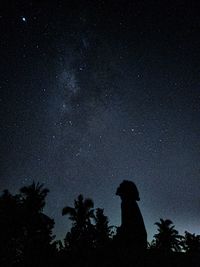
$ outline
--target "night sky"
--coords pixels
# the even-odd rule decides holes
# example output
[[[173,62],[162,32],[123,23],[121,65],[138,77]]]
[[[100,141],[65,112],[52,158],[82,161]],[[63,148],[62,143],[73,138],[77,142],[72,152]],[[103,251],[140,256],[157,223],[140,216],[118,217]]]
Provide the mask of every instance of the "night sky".
[[[0,6],[0,151],[0,190],[7,188],[14,194],[20,187],[31,184],[33,180],[43,183],[50,189],[45,212],[56,220],[55,231],[57,238],[63,238],[70,226],[69,220],[61,215],[61,211],[64,206],[73,204],[73,200],[80,193],[93,199],[96,207],[102,207],[109,218],[111,225],[120,225],[120,199],[115,194],[117,186],[123,179],[132,180],[137,184],[141,199],[139,203],[150,239],[157,229],[153,224],[161,218],[170,218],[182,234],[184,230],[199,233],[200,211],[200,4],[196,1],[96,1],[92,0],[76,1],[27,1],[1,1]]]

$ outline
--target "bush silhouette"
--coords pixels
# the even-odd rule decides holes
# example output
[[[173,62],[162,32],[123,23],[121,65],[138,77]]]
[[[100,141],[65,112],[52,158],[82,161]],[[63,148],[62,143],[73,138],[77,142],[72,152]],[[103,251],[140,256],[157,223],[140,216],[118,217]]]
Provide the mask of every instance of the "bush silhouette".
[[[51,243],[53,239],[52,232],[54,224],[54,220],[50,218],[42,212],[45,205],[45,198],[48,192],[48,189],[43,189],[43,185],[33,183],[31,186],[24,187],[20,189],[20,194],[13,196],[7,191],[5,191],[0,198],[0,229],[1,233],[0,258],[1,266],[36,266],[48,264],[51,260],[51,255],[53,255],[54,247]]]

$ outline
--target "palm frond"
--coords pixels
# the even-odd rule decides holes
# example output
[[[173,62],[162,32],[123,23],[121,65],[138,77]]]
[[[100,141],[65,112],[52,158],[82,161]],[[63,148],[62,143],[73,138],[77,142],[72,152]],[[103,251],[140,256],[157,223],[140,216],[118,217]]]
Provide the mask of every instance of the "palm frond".
[[[69,215],[73,217],[74,216],[75,217],[76,216],[76,212],[74,208],[70,207],[66,206],[68,207],[64,207],[62,211],[62,215]]]

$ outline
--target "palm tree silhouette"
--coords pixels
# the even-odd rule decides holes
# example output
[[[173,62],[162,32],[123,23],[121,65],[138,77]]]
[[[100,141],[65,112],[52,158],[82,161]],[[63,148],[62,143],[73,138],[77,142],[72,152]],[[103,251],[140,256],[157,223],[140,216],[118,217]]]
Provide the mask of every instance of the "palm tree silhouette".
[[[42,212],[45,205],[45,198],[48,192],[48,189],[44,188],[42,184],[33,182],[30,186],[27,186],[20,189],[20,194],[12,196],[6,189],[1,197],[0,195],[0,225],[1,231],[0,254],[0,262],[1,266],[16,266],[15,264],[19,264],[17,266],[42,266],[44,262],[50,262],[53,254],[55,250],[51,243],[54,237],[52,235],[52,231],[54,224],[54,220],[50,218]]]
[[[174,229],[175,227],[172,221],[168,219],[164,220],[165,219],[160,219],[160,222],[157,222],[154,224],[158,226],[158,233],[154,235],[155,241],[155,248],[159,249],[166,252],[175,251],[177,252],[181,250],[181,244],[180,242],[182,238],[178,233],[178,231]]]
[[[89,223],[90,225],[90,221],[94,216],[93,209],[94,205],[92,199],[86,198],[85,200],[81,194],[80,194],[77,199],[77,200],[74,201],[74,207],[70,207],[68,206],[64,207],[62,211],[62,215],[69,215],[69,219],[72,221],[74,227],[76,227],[80,229],[84,229]]]
[[[70,232],[68,232],[65,238],[65,248],[76,253],[84,250],[84,251],[88,249],[92,246],[93,240],[94,231],[94,227],[91,222],[91,219],[94,218],[93,201],[89,198],[84,199],[82,195],[79,195],[77,199],[75,199],[74,203],[74,207],[67,206],[63,208],[62,213],[62,215],[68,215],[70,220],[72,221],[72,227]]]
[[[20,192],[22,196],[22,201],[27,204],[26,205],[27,209],[32,212],[41,212],[43,209],[45,205],[45,199],[49,191],[47,188],[43,188],[44,186],[45,185],[41,184],[33,182],[30,186],[21,187]]]
[[[54,238],[52,234],[52,230],[54,226],[54,220],[49,217],[43,213],[43,209],[45,205],[45,199],[49,191],[43,184],[33,182],[30,186],[26,186],[20,189],[22,212],[23,230],[24,228],[23,237],[23,250],[24,260],[25,264],[30,264],[27,266],[37,266],[41,265],[45,261],[50,260],[50,257],[53,251],[53,247],[51,243]]]

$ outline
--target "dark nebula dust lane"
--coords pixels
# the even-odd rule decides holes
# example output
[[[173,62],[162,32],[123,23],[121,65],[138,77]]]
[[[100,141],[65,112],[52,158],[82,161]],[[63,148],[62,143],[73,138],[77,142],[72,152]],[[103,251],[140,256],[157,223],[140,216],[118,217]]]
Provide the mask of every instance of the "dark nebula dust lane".
[[[116,188],[123,179],[134,181],[139,189],[141,197],[140,205],[150,240],[155,231],[154,223],[161,218],[170,218],[180,232],[188,231],[199,233],[200,188],[200,122],[200,89],[199,62],[200,58],[199,47],[200,43],[199,30],[199,9],[198,4],[187,6],[178,1],[170,2],[166,5],[152,1],[94,1],[56,1],[52,3],[37,3],[33,1],[18,1],[9,5],[1,3],[2,9],[0,16],[1,39],[0,44],[0,118],[1,122],[0,133],[1,146],[0,153],[0,188],[15,192],[21,187],[29,184],[34,180],[44,183],[50,190],[45,211],[56,220],[55,231],[57,238],[63,238],[70,225],[61,214],[62,207],[72,204],[75,197],[80,193],[93,199],[96,207],[103,207],[111,225],[120,225],[120,201],[115,195]]]

